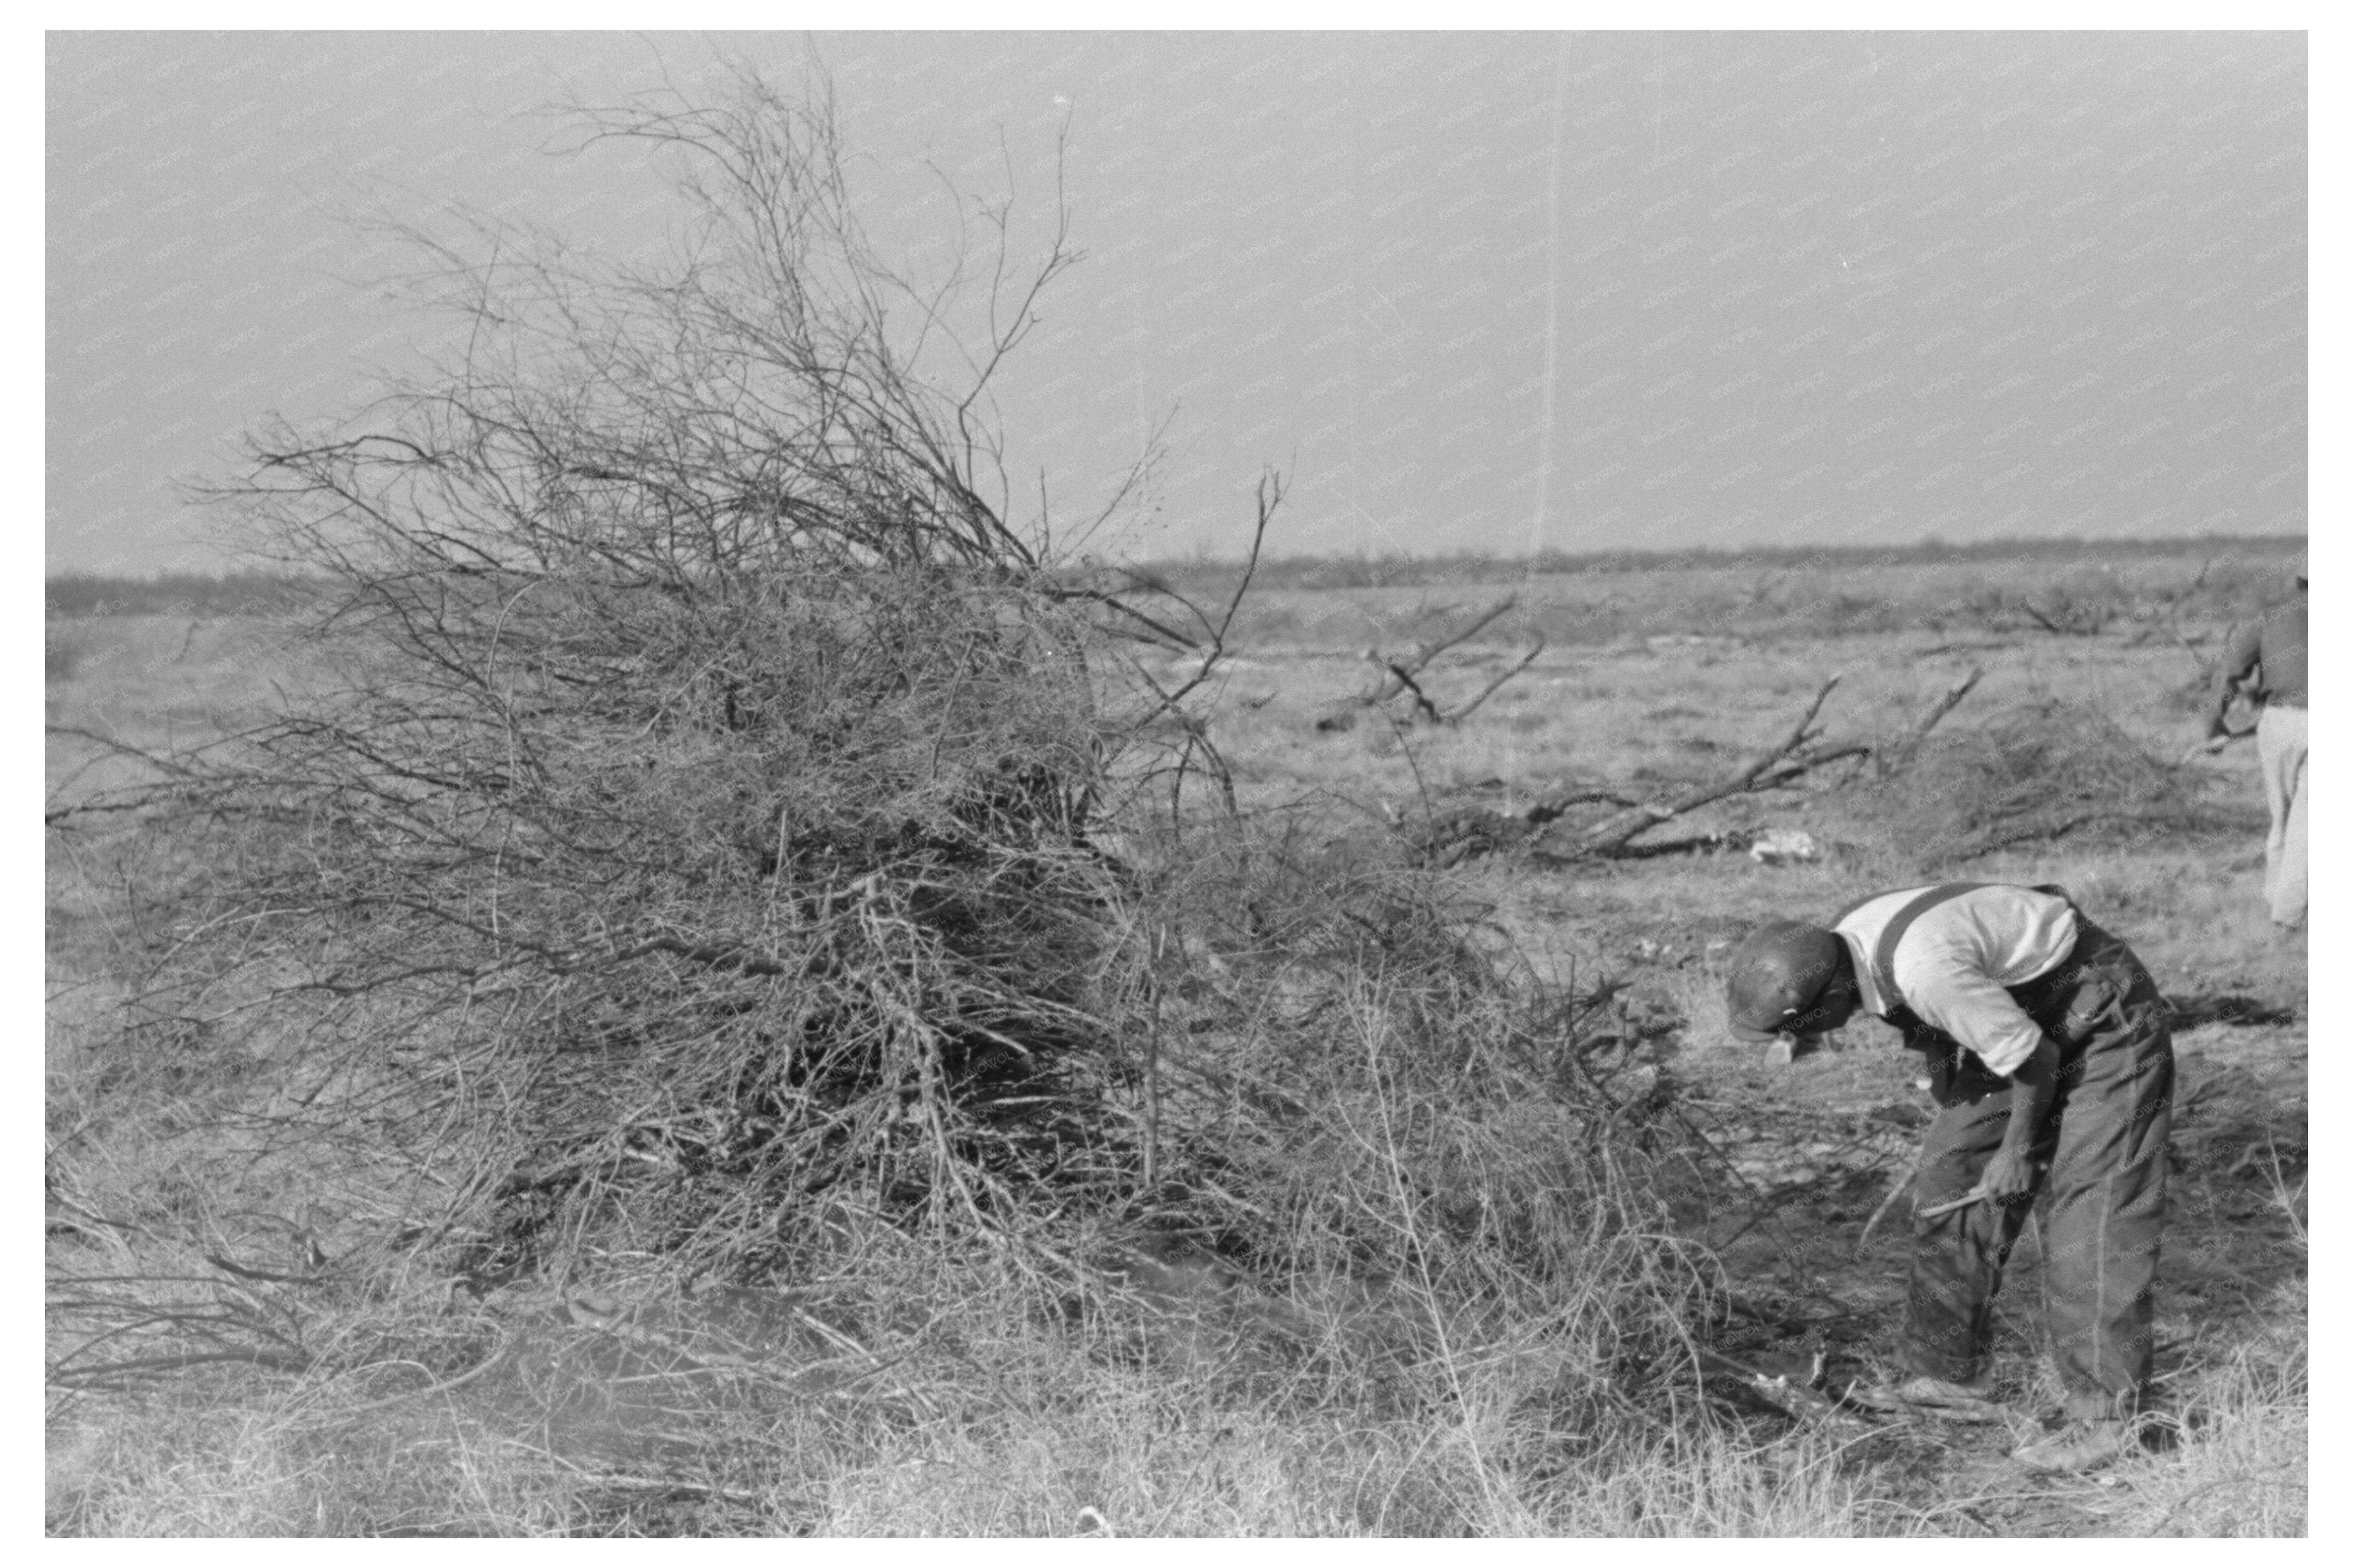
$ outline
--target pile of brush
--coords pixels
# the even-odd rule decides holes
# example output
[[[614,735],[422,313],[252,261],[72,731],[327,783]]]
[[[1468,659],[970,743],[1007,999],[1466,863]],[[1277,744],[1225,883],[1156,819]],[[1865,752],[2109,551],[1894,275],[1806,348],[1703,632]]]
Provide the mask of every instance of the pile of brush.
[[[813,1334],[859,1379],[903,1361],[941,1380],[906,1408],[942,1407],[970,1361],[952,1323],[986,1298],[1008,1338],[1073,1330],[1114,1354],[1151,1278],[1231,1277],[1288,1340],[1282,1388],[1396,1419],[1466,1400],[1464,1357],[1542,1367],[1507,1399],[1529,1466],[1641,1391],[1671,1383],[1707,1268],[1672,1242],[1647,1181],[1646,1110],[1590,1071],[1583,1014],[1479,947],[1473,920],[1393,846],[1367,853],[1308,812],[1247,819],[1208,730],[1225,616],[1066,572],[1038,529],[1009,523],[977,418],[993,355],[963,401],[944,401],[892,344],[940,341],[885,317],[895,278],[862,249],[825,118],[752,86],[732,110],[613,111],[598,131],[699,154],[707,243],[676,278],[586,277],[516,246],[447,278],[469,358],[339,430],[268,435],[228,499],[314,586],[299,606],[301,673],[274,715],[235,736],[140,755],[141,782],[62,808],[51,827],[112,896],[121,1007],[108,1043],[107,1104],[144,1106],[175,1160],[168,1191],[113,1191],[66,1138],[52,1147],[51,1191],[87,1227],[52,1275],[53,1383],[88,1391],[237,1363],[389,1400],[519,1379],[550,1423],[576,1377],[524,1378],[533,1335],[603,1335],[631,1347],[625,1382],[678,1406],[717,1410],[719,1366],[768,1414],[814,1373],[767,1367]],[[755,1289],[791,1331],[723,1363],[694,1349],[709,1284]],[[1195,673],[1172,683],[1121,652],[1122,636],[1194,649]],[[1316,1303],[1356,1303],[1384,1327],[1357,1340],[1317,1329]],[[1033,324],[1024,295],[988,317],[999,355]]]
[[[2245,810],[2208,799],[2200,776],[2152,753],[2098,708],[2055,698],[2016,705],[1975,730],[1936,736],[1920,748],[1898,788],[1883,788],[1875,816],[1923,866],[1957,863],[2015,845],[2066,839],[2132,843],[2189,832],[2244,831]]]

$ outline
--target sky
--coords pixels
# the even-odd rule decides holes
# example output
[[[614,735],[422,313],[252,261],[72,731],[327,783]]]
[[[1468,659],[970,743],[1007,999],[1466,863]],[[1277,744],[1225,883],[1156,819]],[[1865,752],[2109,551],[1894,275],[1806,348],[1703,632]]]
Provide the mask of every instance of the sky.
[[[608,146],[574,153],[554,103],[617,101],[665,85],[707,95],[723,54],[797,82],[813,56],[831,77],[861,208],[880,247],[918,270],[942,262],[958,208],[942,191],[1014,200],[1024,244],[1051,220],[1058,181],[1080,261],[1044,300],[1042,325],[1005,370],[999,401],[1018,521],[1032,522],[1041,489],[1064,531],[1104,503],[1157,433],[1165,450],[1148,487],[1094,545],[1130,556],[1232,556],[1248,539],[1252,487],[1271,465],[1291,483],[1271,545],[1278,554],[1487,553],[2304,532],[2306,482],[2306,44],[2297,33],[1581,33],[1577,34],[48,34],[45,59],[46,560],[50,572],[219,568],[218,520],[186,503],[185,485],[236,473],[239,434],[272,414],[304,422],[349,415],[432,334],[374,287],[403,257],[362,215],[438,228],[457,206],[526,220],[607,253],[649,256],[683,213],[661,164]]]

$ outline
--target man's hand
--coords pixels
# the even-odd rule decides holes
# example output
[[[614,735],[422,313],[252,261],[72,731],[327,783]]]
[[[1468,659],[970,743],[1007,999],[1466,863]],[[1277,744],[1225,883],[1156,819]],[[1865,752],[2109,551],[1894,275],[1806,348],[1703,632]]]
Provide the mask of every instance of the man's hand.
[[[2002,1147],[1989,1160],[1975,1190],[1985,1197],[1998,1202],[2025,1196],[2031,1192],[2035,1174],[2032,1160],[2026,1151]]]

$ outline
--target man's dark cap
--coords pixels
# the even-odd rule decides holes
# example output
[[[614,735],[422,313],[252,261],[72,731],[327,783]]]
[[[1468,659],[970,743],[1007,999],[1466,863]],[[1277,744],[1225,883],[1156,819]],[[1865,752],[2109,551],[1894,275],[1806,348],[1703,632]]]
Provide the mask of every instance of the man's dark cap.
[[[1736,1038],[1757,1043],[1770,1042],[1788,1030],[1790,1022],[1813,1010],[1837,973],[1843,948],[1839,938],[1831,930],[1790,921],[1775,921],[1751,933],[1734,952],[1728,965],[1726,997],[1728,1026]]]

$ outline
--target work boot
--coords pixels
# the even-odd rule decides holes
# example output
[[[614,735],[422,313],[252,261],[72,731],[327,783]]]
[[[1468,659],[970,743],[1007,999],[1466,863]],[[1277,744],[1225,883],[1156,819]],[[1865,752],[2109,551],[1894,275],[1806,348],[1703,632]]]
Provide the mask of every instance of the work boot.
[[[1851,1390],[1852,1396],[1859,1403],[1875,1409],[1926,1415],[1939,1419],[1973,1423],[1991,1422],[2000,1418],[2001,1409],[1993,1400],[1991,1377],[1983,1374],[1970,1383],[1959,1383],[1926,1374],[1915,1374],[1898,1383]]]
[[[2071,1420],[2055,1432],[2020,1447],[2012,1457],[2030,1470],[2050,1473],[2082,1473],[2099,1467],[2130,1452],[2134,1446],[2132,1424],[2121,1419]]]

